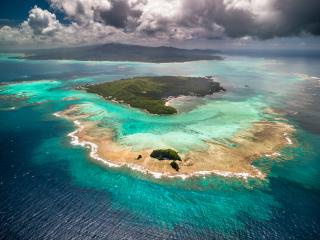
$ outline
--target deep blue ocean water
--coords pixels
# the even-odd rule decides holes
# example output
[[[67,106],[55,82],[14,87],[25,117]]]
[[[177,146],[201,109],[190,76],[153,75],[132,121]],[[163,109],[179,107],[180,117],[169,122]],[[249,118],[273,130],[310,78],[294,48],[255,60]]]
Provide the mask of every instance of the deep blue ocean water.
[[[61,102],[54,87],[50,101],[43,102],[42,89],[32,97],[42,102],[30,102],[27,97],[20,99],[13,96],[2,95],[0,101],[0,239],[205,239],[318,239],[320,235],[320,182],[319,79],[297,80],[294,74],[299,73],[320,78],[319,60],[315,59],[283,58],[274,60],[251,57],[228,58],[222,63],[201,62],[174,64],[104,63],[89,63],[73,61],[23,61],[11,60],[4,56],[0,61],[0,81],[6,83],[59,79],[64,85],[56,88],[68,91],[74,86],[88,82],[97,82],[139,75],[205,75],[210,74],[217,75],[232,92],[225,98],[240,102],[245,98],[264,94],[267,102],[286,111],[287,117],[296,128],[297,147],[285,149],[277,160],[260,159],[255,165],[263,169],[269,169],[268,178],[264,181],[251,179],[247,181],[216,176],[184,180],[156,180],[127,169],[105,169],[89,159],[87,149],[71,145],[67,134],[75,129],[70,122],[55,117],[51,114],[64,108],[71,103]],[[249,84],[251,88],[247,90],[243,89],[243,84]],[[286,160],[286,156],[291,156],[291,160]]]

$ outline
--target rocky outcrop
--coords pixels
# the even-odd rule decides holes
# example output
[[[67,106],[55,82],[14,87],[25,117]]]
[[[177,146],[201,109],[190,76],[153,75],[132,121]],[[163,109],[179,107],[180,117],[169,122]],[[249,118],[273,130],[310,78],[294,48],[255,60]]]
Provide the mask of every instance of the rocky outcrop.
[[[171,167],[177,171],[179,171],[180,168],[177,162],[176,161],[172,161],[170,164]]]
[[[159,160],[181,160],[180,156],[178,154],[175,150],[171,149],[161,149],[157,150],[153,150],[153,151],[150,156]]]

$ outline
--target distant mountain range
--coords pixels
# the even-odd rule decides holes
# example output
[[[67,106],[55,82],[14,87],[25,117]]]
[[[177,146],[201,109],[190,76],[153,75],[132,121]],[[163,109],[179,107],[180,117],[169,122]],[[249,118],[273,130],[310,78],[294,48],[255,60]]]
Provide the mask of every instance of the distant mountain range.
[[[222,57],[215,55],[220,52],[214,50],[210,50],[190,49],[192,50],[169,47],[150,47],[135,45],[131,45],[112,43],[107,44],[88,46],[64,48],[52,49],[30,50],[24,51],[24,59],[47,60],[77,60],[90,61],[88,60],[97,61],[126,61],[149,62],[161,63],[170,62],[183,62],[201,60],[222,60]]]

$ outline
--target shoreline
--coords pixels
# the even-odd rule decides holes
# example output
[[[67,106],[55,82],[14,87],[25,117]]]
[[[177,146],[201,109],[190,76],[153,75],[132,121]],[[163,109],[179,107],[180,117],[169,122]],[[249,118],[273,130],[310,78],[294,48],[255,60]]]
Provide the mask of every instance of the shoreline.
[[[89,156],[93,159],[98,161],[104,165],[110,167],[116,168],[127,167],[135,171],[145,174],[152,175],[155,179],[166,178],[180,178],[184,180],[188,178],[212,175],[213,174],[225,177],[232,177],[241,178],[246,180],[250,177],[257,177],[245,172],[236,173],[232,172],[219,170],[203,171],[198,171],[191,174],[178,174],[172,175],[164,173],[151,171],[147,169],[136,164],[130,164],[126,163],[120,164],[116,164],[112,162],[98,156],[98,147],[95,143],[87,141],[83,141],[79,140],[79,138],[76,134],[84,128],[79,121],[75,120],[73,123],[78,127],[76,130],[68,134],[67,136],[71,137],[70,144],[87,148],[91,149],[90,150]],[[256,169],[258,176],[263,176],[263,173]],[[58,114],[54,115],[58,117]]]
[[[87,141],[83,141],[79,140],[79,138],[76,134],[84,128],[79,121],[73,121],[74,125],[78,127],[75,131],[69,133],[67,136],[71,138],[70,144],[87,148],[91,149],[89,155],[92,159],[94,159],[109,167],[119,168],[123,167],[127,167],[131,169],[142,173],[151,175],[156,178],[159,179],[163,177],[172,178],[180,178],[185,179],[196,176],[204,176],[214,174],[221,176],[228,177],[234,177],[247,179],[249,177],[253,177],[249,174],[244,172],[242,173],[234,173],[226,171],[217,170],[207,171],[199,171],[192,174],[181,174],[171,175],[159,172],[151,171],[138,165],[132,164],[116,164],[109,161],[98,156],[98,146],[94,143]],[[58,117],[62,117],[58,114],[53,114]],[[258,169],[258,175],[262,174]]]
[[[169,97],[164,100],[165,102],[165,106],[168,106],[173,107],[172,102],[176,102],[174,101],[179,100],[190,97],[195,97],[193,96],[184,95],[181,95],[177,96],[171,96]]]
[[[210,78],[206,77],[171,76],[170,76],[143,76],[139,77],[135,77],[94,84],[85,84],[84,86],[80,86],[75,89],[80,90],[84,90],[89,93],[93,93],[103,97],[107,101],[124,104],[145,111],[152,114],[165,115],[169,115],[176,114],[178,110],[173,107],[169,106],[168,101],[173,97],[178,97],[182,95],[195,96],[200,96],[202,97],[216,93],[226,91],[219,82],[214,81]]]
[[[78,111],[77,106],[73,106],[61,112],[53,113],[57,117],[64,118],[73,122],[77,129],[68,134],[71,139],[71,144],[88,148],[90,158],[104,166],[117,168],[121,167],[125,167],[144,174],[150,175],[155,178],[180,178],[184,179],[209,175],[217,175],[225,177],[234,177],[243,179],[254,178],[264,179],[267,175],[262,172],[251,164],[254,160],[264,156],[273,159],[279,155],[278,151],[282,148],[294,144],[289,136],[294,132],[293,127],[285,123],[262,122],[258,122],[250,129],[239,133],[231,140],[241,146],[234,148],[229,148],[219,143],[207,143],[209,147],[207,151],[195,151],[182,154],[183,161],[179,162],[180,170],[178,173],[170,167],[168,160],[161,161],[148,157],[153,149],[146,149],[139,151],[135,151],[126,146],[122,146],[115,142],[114,143],[112,130],[100,127],[94,122],[85,121],[87,116]],[[267,140],[260,140],[256,143],[245,139],[247,138],[256,137],[264,138],[266,133]],[[143,156],[142,160],[137,160],[136,157],[141,154]],[[279,139],[279,132],[282,137],[280,141]],[[277,142],[272,138],[278,139]]]

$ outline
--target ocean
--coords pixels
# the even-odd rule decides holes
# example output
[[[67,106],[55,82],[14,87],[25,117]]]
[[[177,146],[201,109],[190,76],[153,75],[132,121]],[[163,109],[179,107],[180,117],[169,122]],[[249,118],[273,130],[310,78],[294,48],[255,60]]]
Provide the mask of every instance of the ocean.
[[[0,59],[0,165],[0,239],[212,239],[318,239],[320,235],[320,90],[320,58],[242,56],[226,55],[224,61],[203,61],[161,64],[126,62],[43,61],[14,59],[15,55],[1,54]],[[89,157],[89,149],[71,144],[68,134],[75,130],[74,123],[52,115],[74,104],[80,104],[82,112],[92,114],[92,120],[99,120],[106,126],[115,130],[119,143],[137,148],[163,146],[170,146],[182,151],[201,146],[203,140],[210,138],[224,140],[240,129],[264,118],[263,108],[270,107],[282,110],[287,121],[297,129],[294,136],[295,146],[282,149],[280,156],[272,160],[265,157],[255,160],[254,165],[268,174],[265,180],[250,178],[246,179],[214,175],[181,179],[158,179],[127,168],[110,168],[99,165]],[[190,102],[176,102],[180,114],[173,116],[154,116],[141,111],[105,101],[97,96],[74,89],[79,85],[109,81],[136,76],[159,76],[164,75],[204,76],[213,75],[228,91],[202,99],[194,99]]]

